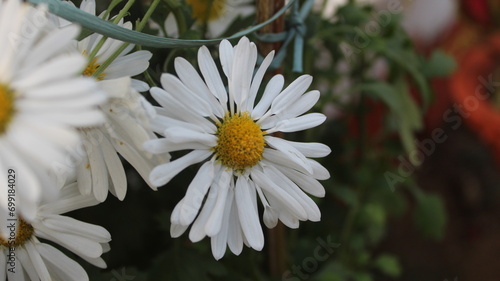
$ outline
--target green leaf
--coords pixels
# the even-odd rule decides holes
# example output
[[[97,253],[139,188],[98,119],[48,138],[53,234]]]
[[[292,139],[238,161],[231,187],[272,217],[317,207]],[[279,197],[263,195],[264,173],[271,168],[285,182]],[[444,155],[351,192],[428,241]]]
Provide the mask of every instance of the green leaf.
[[[402,114],[401,108],[402,104],[401,99],[395,88],[387,83],[381,82],[374,82],[372,83],[366,83],[359,86],[359,90],[364,91],[370,96],[375,99],[379,99],[383,102],[388,106],[390,110],[398,114]]]
[[[403,145],[407,153],[415,151],[416,147],[414,141],[414,132],[422,128],[422,115],[416,103],[411,96],[402,78],[393,86],[383,82],[379,82],[367,83],[359,86],[359,90],[363,91],[370,96],[381,100],[388,106],[391,111],[392,116],[390,117],[395,119],[400,137]]]
[[[418,87],[423,100],[424,105],[429,105],[433,98],[428,82],[425,77],[420,70],[420,62],[414,51],[406,50],[394,50],[386,46],[382,46],[379,50],[381,54],[398,65],[403,69],[411,76]]]
[[[353,274],[353,279],[356,281],[373,281],[373,280],[372,276],[368,273],[364,272],[357,272]]]
[[[90,280],[97,281],[111,281],[126,280],[143,281],[147,281],[147,273],[139,271],[134,267],[124,267],[109,269],[105,272],[101,269],[95,267],[88,264],[82,263],[82,265],[85,269],[89,276]]]
[[[370,222],[376,225],[384,225],[386,221],[386,213],[384,207],[379,204],[375,203],[367,203],[364,207],[364,211],[369,219],[370,219]]]
[[[444,205],[441,198],[439,196],[432,194],[419,193],[417,197],[417,204],[416,209],[414,215],[414,222],[419,231],[423,234],[422,235],[428,238],[436,240],[440,240],[443,238],[446,221],[446,213]]]
[[[383,236],[385,232],[387,214],[383,206],[375,202],[371,202],[364,205],[359,220],[360,227],[366,228],[365,238],[368,243],[374,244],[378,242]]]
[[[348,279],[350,274],[349,270],[345,267],[345,265],[339,262],[335,261],[334,262],[330,262],[324,265],[318,273],[312,279],[312,280],[323,281],[343,281]]]
[[[401,107],[402,115],[398,115],[399,121],[399,133],[405,150],[408,154],[413,152],[417,150],[416,145],[414,141],[414,132],[422,128],[422,115],[416,103],[410,95],[408,90],[406,86],[403,82],[398,83],[401,92],[406,93],[401,95]],[[417,165],[422,163],[411,163]],[[411,161],[415,158],[410,158]]]
[[[334,186],[336,187],[330,189],[331,192],[339,199],[343,201],[346,205],[353,206],[357,204],[358,202],[358,198],[356,192],[351,188],[344,186]]]
[[[395,278],[400,276],[402,272],[402,269],[397,258],[395,256],[387,254],[383,254],[379,256],[378,256],[374,262],[374,266],[378,269],[383,273],[388,276]]]
[[[426,77],[440,77],[449,75],[453,72],[457,65],[455,60],[450,56],[449,56],[440,50],[435,50],[432,54],[430,58],[425,62],[423,67],[422,72]]]
[[[212,276],[222,277],[227,274],[227,270],[222,263],[219,263],[210,256],[206,256],[202,255],[198,252],[191,249],[184,249],[173,250],[165,252],[158,258],[149,271],[148,280],[166,280],[189,281],[193,280],[202,281],[210,281]]]

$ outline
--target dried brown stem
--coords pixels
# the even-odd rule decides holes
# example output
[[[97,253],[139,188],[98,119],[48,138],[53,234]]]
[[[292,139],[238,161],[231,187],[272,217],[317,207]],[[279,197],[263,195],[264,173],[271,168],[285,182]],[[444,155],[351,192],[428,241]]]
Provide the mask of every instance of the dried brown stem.
[[[258,23],[264,22],[273,16],[277,12],[285,6],[285,0],[257,0],[257,19]],[[265,26],[259,30],[259,34],[276,33],[280,33],[284,31],[285,25],[284,16],[280,16],[280,17],[271,23]],[[262,55],[266,55],[273,50],[277,51],[281,48],[282,42],[273,43],[263,42],[259,42],[259,49]]]

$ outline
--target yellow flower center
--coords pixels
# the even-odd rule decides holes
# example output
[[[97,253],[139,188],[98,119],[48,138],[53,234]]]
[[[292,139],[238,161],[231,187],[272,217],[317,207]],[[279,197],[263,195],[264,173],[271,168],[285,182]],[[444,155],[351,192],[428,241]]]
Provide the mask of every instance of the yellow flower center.
[[[185,0],[191,6],[192,10],[192,17],[197,20],[202,22],[206,22],[210,21],[215,20],[221,17],[225,13],[226,0]]]
[[[14,104],[14,95],[13,91],[9,89],[6,85],[0,84],[0,135],[4,133],[13,116],[15,111]]]
[[[0,235],[0,245],[7,247],[17,247],[22,245],[33,236],[34,230],[32,226],[21,218],[18,218],[17,223],[9,222],[7,223],[7,227],[11,234],[8,238],[4,238],[4,237]]]
[[[214,148],[215,153],[221,163],[226,166],[236,170],[242,170],[253,166],[261,160],[265,145],[264,134],[259,125],[255,123],[248,112],[232,115],[227,114],[222,121],[223,122],[217,124],[218,128],[216,135],[218,136],[217,144]]]
[[[82,74],[85,76],[87,76],[92,77],[96,71],[97,71],[100,66],[101,65],[97,63],[97,57],[96,57],[91,60]],[[105,79],[105,75],[103,72],[96,77],[95,78],[100,81]]]

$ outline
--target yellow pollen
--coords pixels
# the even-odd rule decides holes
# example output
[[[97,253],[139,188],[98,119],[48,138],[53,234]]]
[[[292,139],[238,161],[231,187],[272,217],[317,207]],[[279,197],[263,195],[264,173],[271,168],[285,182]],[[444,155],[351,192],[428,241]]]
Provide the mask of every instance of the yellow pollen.
[[[32,226],[21,218],[19,218],[15,224],[11,229],[16,231],[15,237],[12,239],[7,238],[7,239],[0,235],[0,245],[7,247],[17,247],[22,245],[33,236],[34,232],[34,230]],[[10,224],[10,223],[6,224],[9,228]]]
[[[11,120],[15,112],[14,103],[14,94],[6,85],[0,84],[0,135],[4,133],[6,131],[7,127]]]
[[[95,57],[89,63],[86,68],[83,72],[82,74],[85,76],[87,76],[92,77],[96,71],[97,71],[100,66],[101,65],[97,63],[97,57]],[[96,77],[95,78],[100,81],[105,79],[105,75],[103,72]]]
[[[192,17],[203,23],[215,20],[221,17],[225,13],[226,0],[185,0],[191,6],[192,10]]]
[[[227,167],[237,170],[242,170],[254,166],[261,160],[265,145],[264,134],[259,125],[255,123],[248,112],[232,115],[227,114],[222,121],[223,122],[217,124],[218,128],[216,135],[218,136],[217,145],[213,149],[220,162]]]

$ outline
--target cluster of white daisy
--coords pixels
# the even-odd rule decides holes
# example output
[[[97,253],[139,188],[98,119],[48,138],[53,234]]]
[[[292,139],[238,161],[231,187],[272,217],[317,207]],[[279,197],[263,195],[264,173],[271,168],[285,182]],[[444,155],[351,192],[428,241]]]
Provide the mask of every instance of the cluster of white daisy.
[[[109,191],[122,201],[127,193],[127,180],[122,161],[126,161],[134,167],[152,189],[166,184],[186,167],[200,163],[199,171],[189,185],[185,196],[173,210],[171,218],[171,236],[178,237],[191,226],[189,237],[193,243],[210,236],[214,258],[221,259],[228,245],[232,253],[239,254],[244,245],[260,251],[264,245],[264,236],[259,218],[258,198],[263,206],[263,221],[270,229],[280,221],[292,228],[297,228],[301,220],[319,221],[321,216],[317,205],[306,193],[319,197],[324,196],[324,187],[317,181],[329,178],[329,172],[312,158],[325,157],[331,150],[323,144],[293,142],[280,138],[279,134],[305,130],[319,125],[325,121],[325,115],[308,112],[320,98],[319,91],[307,91],[313,79],[304,74],[286,87],[282,74],[272,77],[261,93],[261,84],[275,53],[270,53],[257,68],[257,46],[244,37],[233,47],[226,39],[220,43],[219,56],[224,76],[220,75],[217,65],[206,46],[200,47],[198,54],[199,73],[184,57],[175,59],[176,76],[166,73],[161,76],[162,87],[149,88],[147,83],[130,78],[147,70],[152,53],[148,51],[134,51],[134,46],[94,33],[78,41],[79,27],[49,13],[44,5],[35,7],[18,0],[0,0],[0,136],[0,280],[88,280],[88,276],[81,266],[52,246],[39,240],[49,240],[69,250],[97,267],[107,267],[100,255],[109,250],[110,234],[106,229],[61,215],[67,212],[105,202]],[[95,16],[96,10],[95,0],[84,0],[79,8]],[[160,107],[151,105],[140,93],[148,90]],[[171,160],[170,152],[187,150],[185,155]],[[130,30],[133,25],[120,19],[115,23]],[[108,20],[110,14],[106,12],[99,16]]]

